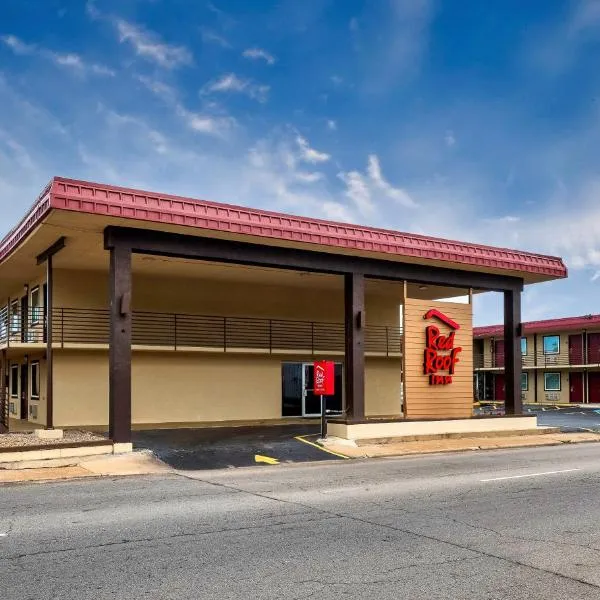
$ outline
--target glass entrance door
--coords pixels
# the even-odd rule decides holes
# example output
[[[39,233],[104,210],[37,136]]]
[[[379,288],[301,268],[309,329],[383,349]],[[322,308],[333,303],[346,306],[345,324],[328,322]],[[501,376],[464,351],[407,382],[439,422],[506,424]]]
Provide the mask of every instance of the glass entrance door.
[[[302,415],[306,417],[316,417],[321,416],[321,396],[313,394],[314,384],[314,367],[313,363],[303,363],[303,382]],[[322,399],[328,413],[330,411],[338,413],[342,413],[342,401],[343,395],[342,388],[343,384],[342,367],[342,363],[335,363],[335,394],[331,396],[327,396]]]
[[[313,393],[314,385],[314,368],[313,363],[282,363],[282,417],[298,416],[309,417],[321,417],[321,398]],[[329,415],[342,412],[343,386],[342,363],[335,363],[335,395],[323,398]]]
[[[314,394],[314,368],[312,363],[303,363],[303,391],[302,416],[307,417],[316,417],[321,415],[321,397]]]

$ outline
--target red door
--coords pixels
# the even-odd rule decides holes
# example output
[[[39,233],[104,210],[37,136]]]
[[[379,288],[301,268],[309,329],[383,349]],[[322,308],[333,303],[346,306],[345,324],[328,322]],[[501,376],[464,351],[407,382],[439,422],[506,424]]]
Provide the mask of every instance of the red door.
[[[494,367],[504,367],[505,362],[504,361],[504,348],[505,350],[504,340],[495,340],[494,343]]]
[[[494,399],[497,401],[505,401],[505,378],[504,374],[495,374],[495,395]]]
[[[570,390],[569,403],[583,403],[583,373],[578,373],[574,372],[569,374],[569,382]]]
[[[582,335],[570,335],[568,340],[569,346],[569,364],[574,365],[579,365],[583,364],[583,339]]]
[[[588,403],[600,404],[600,372],[588,372]]]
[[[588,364],[600,364],[600,333],[588,333]]]

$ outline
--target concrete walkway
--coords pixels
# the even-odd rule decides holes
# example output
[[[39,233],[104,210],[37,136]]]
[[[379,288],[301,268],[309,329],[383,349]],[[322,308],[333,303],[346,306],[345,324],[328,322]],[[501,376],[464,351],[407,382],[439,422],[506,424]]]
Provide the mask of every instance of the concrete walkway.
[[[520,435],[497,437],[466,437],[455,439],[443,439],[412,441],[401,441],[369,444],[362,442],[360,446],[351,445],[346,442],[333,439],[325,442],[327,448],[353,458],[361,458],[423,454],[476,450],[546,446],[595,442],[600,442],[600,434],[591,432],[571,433],[557,433],[538,435]]]
[[[142,475],[161,473],[167,473],[171,471],[169,467],[156,458],[149,452],[134,452],[120,455],[107,455],[80,459],[76,464],[60,465],[53,464],[53,461],[38,461],[28,464],[29,468],[14,468],[0,469],[0,483],[43,481],[47,481],[87,477]]]
[[[321,449],[322,460],[332,460],[336,458],[329,452],[335,452],[347,458],[371,458],[481,450],[501,449],[600,442],[600,433],[583,432],[581,433],[555,433],[540,435],[520,435],[500,437],[472,437],[456,439],[444,439],[366,444],[355,446],[343,441],[332,439],[325,442],[325,448]],[[39,461],[27,463],[26,468],[13,468],[0,469],[0,484],[5,483],[60,480],[79,478],[176,473],[176,469],[160,460],[151,451],[144,450],[126,454],[82,458],[75,463],[57,465],[50,461]],[[314,452],[319,452],[317,444],[313,444]]]

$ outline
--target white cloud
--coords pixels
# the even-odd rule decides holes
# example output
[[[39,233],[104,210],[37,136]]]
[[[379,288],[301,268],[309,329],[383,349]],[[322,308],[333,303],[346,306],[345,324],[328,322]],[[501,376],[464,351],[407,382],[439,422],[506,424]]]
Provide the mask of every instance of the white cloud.
[[[208,135],[222,139],[226,139],[237,125],[237,121],[232,117],[225,115],[215,115],[190,111],[178,103],[175,108],[176,114],[183,119],[189,129],[195,132]]]
[[[276,58],[271,54],[265,50],[260,48],[252,47],[254,48],[249,48],[243,51],[242,56],[249,59],[256,60],[263,59],[267,64],[272,65],[276,62]]]
[[[297,180],[305,183],[315,183],[324,180],[324,174],[320,172],[310,172],[298,171],[294,174]]]
[[[205,28],[201,28],[201,32],[202,40],[204,43],[217,45],[223,48],[231,48],[231,44],[224,37],[209,29]]]
[[[36,46],[24,42],[17,37],[13,35],[5,35],[0,37],[0,40],[16,54],[21,55],[28,55],[36,53]]]
[[[403,189],[394,187],[383,177],[378,157],[375,155],[370,155],[368,158],[368,175],[374,187],[382,192],[388,197],[396,201],[401,205],[412,209],[418,205],[409,194]]]
[[[201,90],[201,94],[205,95],[213,93],[241,93],[259,102],[263,103],[267,101],[270,88],[269,86],[258,84],[248,79],[242,79],[233,73],[229,73],[224,75],[217,79],[207,83]]]
[[[445,145],[449,147],[453,147],[456,143],[456,139],[454,134],[452,130],[448,130],[445,135],[444,138]]]
[[[357,171],[353,171],[345,173],[343,172],[337,176],[343,181],[346,186],[345,194],[351,201],[355,209],[361,217],[366,218],[372,217],[375,212],[375,205],[373,201],[369,187],[365,181],[364,177]]]
[[[131,44],[136,54],[165,68],[171,69],[192,63],[192,55],[184,46],[170,45],[162,41],[156,33],[148,31],[134,24],[122,19],[118,19],[113,22],[117,29],[121,43],[126,42]]]
[[[330,80],[334,85],[339,86],[343,83],[344,79],[341,76],[337,75],[332,75],[330,78]]]
[[[334,120],[327,120],[327,127],[330,131],[334,131],[337,130],[337,122]]]
[[[67,54],[51,53],[49,55],[54,62],[58,65],[72,68],[76,70],[82,70],[84,67],[83,61],[79,55],[71,53]]]
[[[155,95],[168,102],[173,102],[176,97],[176,93],[173,88],[161,81],[145,76],[138,76],[137,79]]]
[[[330,159],[330,155],[326,153],[318,151],[310,147],[308,141],[302,136],[298,135],[296,138],[296,142],[299,148],[300,152],[300,158],[302,161],[314,164],[326,162]]]
[[[92,72],[99,75],[103,75],[107,76],[112,77],[116,76],[116,72],[114,70],[102,65],[97,64],[93,64],[90,68]]]
[[[594,281],[600,280],[600,270],[597,270],[592,276],[590,280],[592,282],[596,282]]]
[[[116,73],[111,69],[103,65],[86,63],[80,55],[73,53],[59,53],[37,45],[26,43],[14,35],[5,35],[0,38],[1,41],[17,55],[35,55],[51,62],[55,65],[61,67],[65,67],[81,75],[91,72],[91,73],[102,76],[115,76]]]

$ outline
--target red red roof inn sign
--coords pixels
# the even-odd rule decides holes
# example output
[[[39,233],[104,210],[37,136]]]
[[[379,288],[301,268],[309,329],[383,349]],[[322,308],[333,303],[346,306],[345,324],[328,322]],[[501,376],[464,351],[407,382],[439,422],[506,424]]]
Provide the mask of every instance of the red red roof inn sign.
[[[441,334],[439,327],[432,325],[426,326],[426,345],[424,353],[424,374],[429,376],[429,385],[447,385],[452,383],[456,365],[459,361],[458,356],[463,348],[454,346],[455,332],[460,329],[460,325],[436,309],[430,309],[424,316],[424,320],[436,319],[452,330],[448,335]]]

